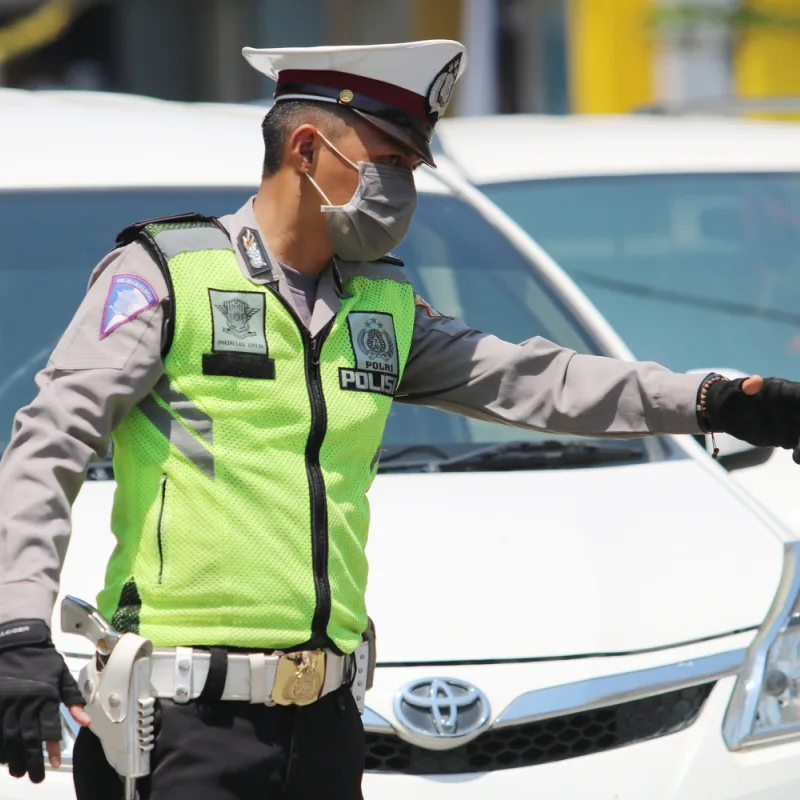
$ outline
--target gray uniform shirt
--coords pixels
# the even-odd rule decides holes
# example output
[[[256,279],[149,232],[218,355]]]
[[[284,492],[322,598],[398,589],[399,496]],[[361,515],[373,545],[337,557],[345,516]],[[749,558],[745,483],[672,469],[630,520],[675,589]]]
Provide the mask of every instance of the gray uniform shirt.
[[[149,393],[165,370],[161,352],[172,304],[164,276],[144,247],[136,242],[108,254],[93,272],[88,293],[43,370],[37,375],[38,396],[15,416],[12,438],[0,465],[0,622],[20,618],[41,618],[49,623],[71,528],[71,509],[93,457],[104,458],[115,426]],[[396,396],[397,401],[428,406],[519,427],[604,436],[699,432],[694,408],[701,376],[674,373],[655,363],[633,363],[576,353],[536,336],[518,345],[472,329],[461,320],[437,316],[418,306],[409,358]],[[239,248],[234,246],[243,274],[255,283],[272,283],[305,321],[313,336],[323,329],[340,308],[347,278],[360,274],[382,274],[406,281],[403,269],[386,264],[329,264],[319,277],[312,316],[303,315],[276,258],[266,250],[272,269],[257,273]],[[101,339],[102,317],[113,279],[122,274],[145,280],[157,294],[157,303]],[[221,220],[235,243],[244,227],[259,231],[250,200],[240,211]]]
[[[301,320],[306,327],[310,327],[314,304],[316,299],[319,276],[299,272],[284,264],[280,264],[283,275],[293,299]]]

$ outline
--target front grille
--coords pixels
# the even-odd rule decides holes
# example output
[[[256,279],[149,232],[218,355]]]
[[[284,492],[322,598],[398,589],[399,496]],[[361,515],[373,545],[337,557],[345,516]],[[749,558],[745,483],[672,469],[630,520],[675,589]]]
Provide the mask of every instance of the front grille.
[[[695,721],[714,684],[710,683],[594,710],[504,728],[489,729],[471,742],[451,750],[437,751],[412,745],[391,734],[367,734],[366,770],[372,772],[387,772],[420,775],[460,774],[492,771],[538,765],[600,752],[671,734],[687,728]]]

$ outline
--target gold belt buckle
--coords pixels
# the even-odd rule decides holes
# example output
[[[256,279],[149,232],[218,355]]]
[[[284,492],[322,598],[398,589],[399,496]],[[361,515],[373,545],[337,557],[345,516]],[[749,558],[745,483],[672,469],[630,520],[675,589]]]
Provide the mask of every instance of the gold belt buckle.
[[[290,705],[305,706],[314,702],[321,696],[325,677],[325,651],[305,650],[281,655],[278,661],[272,695],[273,702],[280,705]]]

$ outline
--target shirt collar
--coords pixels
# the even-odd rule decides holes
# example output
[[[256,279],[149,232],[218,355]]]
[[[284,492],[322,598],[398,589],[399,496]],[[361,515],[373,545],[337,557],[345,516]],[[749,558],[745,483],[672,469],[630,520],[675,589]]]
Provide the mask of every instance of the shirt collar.
[[[243,275],[252,282],[258,284],[272,283],[282,295],[294,306],[294,301],[288,288],[283,270],[277,258],[270,249],[256,219],[253,205],[254,195],[234,214],[221,217],[219,221],[227,230]],[[311,333],[315,336],[338,312],[344,299],[352,298],[352,294],[345,289],[341,265],[335,257],[320,274],[317,296],[311,323]]]
[[[345,289],[340,265],[335,256],[331,263],[326,268],[326,270],[331,272],[333,288],[337,296],[341,299],[348,299],[354,295]]]

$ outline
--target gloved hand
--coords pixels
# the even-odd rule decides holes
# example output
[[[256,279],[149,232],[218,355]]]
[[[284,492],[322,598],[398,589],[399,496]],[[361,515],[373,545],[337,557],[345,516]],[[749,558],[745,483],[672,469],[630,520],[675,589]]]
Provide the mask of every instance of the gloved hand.
[[[69,706],[80,723],[80,713],[89,721],[82,708],[84,699],[66,664],[53,645],[47,625],[39,619],[22,619],[0,624],[0,763],[7,763],[12,777],[23,777],[27,772],[32,783],[40,783],[45,777],[43,742],[47,740],[51,763],[59,750],[52,745],[61,741],[62,731],[59,709],[60,701]]]
[[[729,380],[725,379],[709,381],[720,376],[710,375],[704,381],[698,393],[698,420],[706,432],[724,432],[759,447],[780,447],[788,449],[796,448],[800,439],[800,383],[778,378],[763,378],[756,376],[744,379]]]

